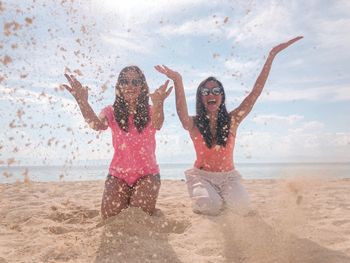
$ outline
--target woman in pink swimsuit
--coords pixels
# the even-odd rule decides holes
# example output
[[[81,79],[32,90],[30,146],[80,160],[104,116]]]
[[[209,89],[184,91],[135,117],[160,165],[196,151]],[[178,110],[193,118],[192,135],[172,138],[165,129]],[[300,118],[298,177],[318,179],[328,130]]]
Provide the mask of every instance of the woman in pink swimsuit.
[[[213,77],[210,77],[201,82],[197,89],[196,102],[196,116],[189,116],[187,106],[181,74],[165,66],[156,66],[155,68],[174,82],[176,97],[176,104],[177,112],[184,129],[188,130],[196,152],[196,160],[193,168],[185,172],[189,193],[192,200],[193,212],[211,215],[217,215],[225,205],[239,212],[249,210],[249,196],[240,182],[241,177],[239,173],[235,168],[233,161],[233,153],[237,129],[239,125],[252,109],[252,108],[262,91],[270,71],[273,60],[278,53],[303,37],[297,37],[285,43],[280,44],[271,50],[251,92],[235,110],[228,112],[225,105],[225,94],[223,86],[220,81]]]
[[[75,98],[79,106],[85,120],[91,128],[97,131],[105,130],[109,127],[112,132],[112,136],[114,151],[114,155],[109,168],[109,172],[105,184],[101,207],[101,214],[104,219],[108,217],[116,215],[124,209],[130,206],[138,207],[150,214],[154,212],[160,186],[159,168],[157,163],[155,154],[156,144],[155,135],[156,131],[161,129],[164,119],[163,105],[164,101],[169,95],[172,88],[167,89],[168,80],[152,94],[149,94],[149,89],[143,72],[136,66],[125,67],[120,73],[116,86],[116,95],[114,104],[104,108],[98,117],[88,103],[88,90],[72,75],[64,74],[70,85],[63,85]],[[149,106],[149,96],[151,98],[153,106]]]

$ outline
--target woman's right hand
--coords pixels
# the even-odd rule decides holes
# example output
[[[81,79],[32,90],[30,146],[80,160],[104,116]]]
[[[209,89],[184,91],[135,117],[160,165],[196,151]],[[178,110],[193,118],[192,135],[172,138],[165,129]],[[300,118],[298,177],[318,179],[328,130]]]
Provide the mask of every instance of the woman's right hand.
[[[280,52],[288,47],[297,41],[298,41],[303,38],[303,36],[299,36],[297,37],[292,39],[284,43],[278,45],[271,49],[273,50],[270,51],[270,55],[275,56]]]
[[[78,103],[81,102],[87,102],[88,100],[88,89],[87,87],[83,87],[81,83],[72,75],[64,74],[64,75],[67,79],[70,85],[71,86],[64,84],[60,85],[62,86],[70,92],[77,101]]]
[[[161,65],[157,65],[156,67],[155,65],[155,69],[159,72],[165,75],[170,79],[174,81],[174,82],[182,80],[182,78],[181,74],[171,69],[164,65],[160,66]]]

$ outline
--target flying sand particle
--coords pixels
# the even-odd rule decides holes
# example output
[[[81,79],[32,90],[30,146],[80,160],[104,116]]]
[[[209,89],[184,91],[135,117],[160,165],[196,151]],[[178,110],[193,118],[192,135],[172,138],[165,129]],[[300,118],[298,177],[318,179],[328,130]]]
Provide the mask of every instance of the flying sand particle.
[[[28,26],[29,25],[33,23],[33,19],[31,18],[27,18],[29,17],[25,18],[25,20]]]
[[[9,22],[4,24],[4,29],[3,27],[4,33],[5,36],[9,36],[14,33],[11,31],[16,31],[20,29],[21,27],[22,26],[18,23],[14,21],[13,22]]]
[[[5,9],[1,1],[0,3],[0,13],[4,11]]]
[[[83,76],[82,72],[78,69],[77,69],[73,71],[75,73],[79,76]]]
[[[3,59],[0,60],[6,67],[9,63],[13,62],[12,61],[12,58],[10,56],[6,55],[5,55]]]
[[[9,166],[15,163],[15,159],[13,158],[9,158],[7,161],[7,165]]]

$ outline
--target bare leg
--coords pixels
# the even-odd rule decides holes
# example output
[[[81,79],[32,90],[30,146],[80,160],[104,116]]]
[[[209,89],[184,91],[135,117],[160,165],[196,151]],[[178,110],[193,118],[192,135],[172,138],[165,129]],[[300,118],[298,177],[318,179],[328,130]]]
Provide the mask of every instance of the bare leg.
[[[157,199],[161,183],[159,174],[155,175],[147,175],[139,179],[134,186],[132,192],[130,199],[130,206],[137,207],[141,208],[144,211],[149,214],[151,214],[154,212]]]
[[[114,216],[121,212],[124,209],[128,207],[129,200],[131,191],[129,187],[126,182],[114,176],[108,175],[105,183],[105,187],[102,199],[101,208],[101,213],[103,220],[111,216]]]

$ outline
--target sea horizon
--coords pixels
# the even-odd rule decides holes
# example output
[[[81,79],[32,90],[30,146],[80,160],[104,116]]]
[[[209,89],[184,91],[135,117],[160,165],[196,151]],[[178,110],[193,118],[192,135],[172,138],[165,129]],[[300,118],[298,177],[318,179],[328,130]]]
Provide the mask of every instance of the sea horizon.
[[[262,161],[258,162],[235,162],[235,165],[280,165],[284,164],[291,165],[296,165],[301,164],[306,165],[325,164],[323,165],[332,164],[349,164],[350,166],[350,162],[338,161],[323,161],[325,162],[319,161],[307,161],[303,162],[299,161],[283,162],[284,161],[274,162],[265,161]],[[0,164],[0,168],[11,167],[38,167],[47,166],[51,167],[60,166],[70,166],[74,167],[89,166],[102,166],[109,165],[110,159],[106,162],[97,163],[93,160],[92,163],[88,163],[90,161],[83,161],[87,163],[77,163],[72,164],[66,163],[58,164],[60,163],[48,164],[26,164],[8,165],[4,163]],[[158,165],[193,165],[193,162],[159,162]]]
[[[0,183],[10,183],[27,180],[44,182],[67,181],[102,180],[107,176],[108,172],[109,163],[101,164],[66,164],[60,165],[56,164],[50,165],[40,164],[42,165],[18,165],[0,166]],[[238,162],[234,165],[241,174],[243,179],[278,179],[296,176],[307,176],[314,177],[316,176],[328,178],[350,178],[350,162],[277,162],[273,163],[263,162]],[[185,180],[184,171],[193,167],[193,163],[159,163],[161,179],[180,180]]]

